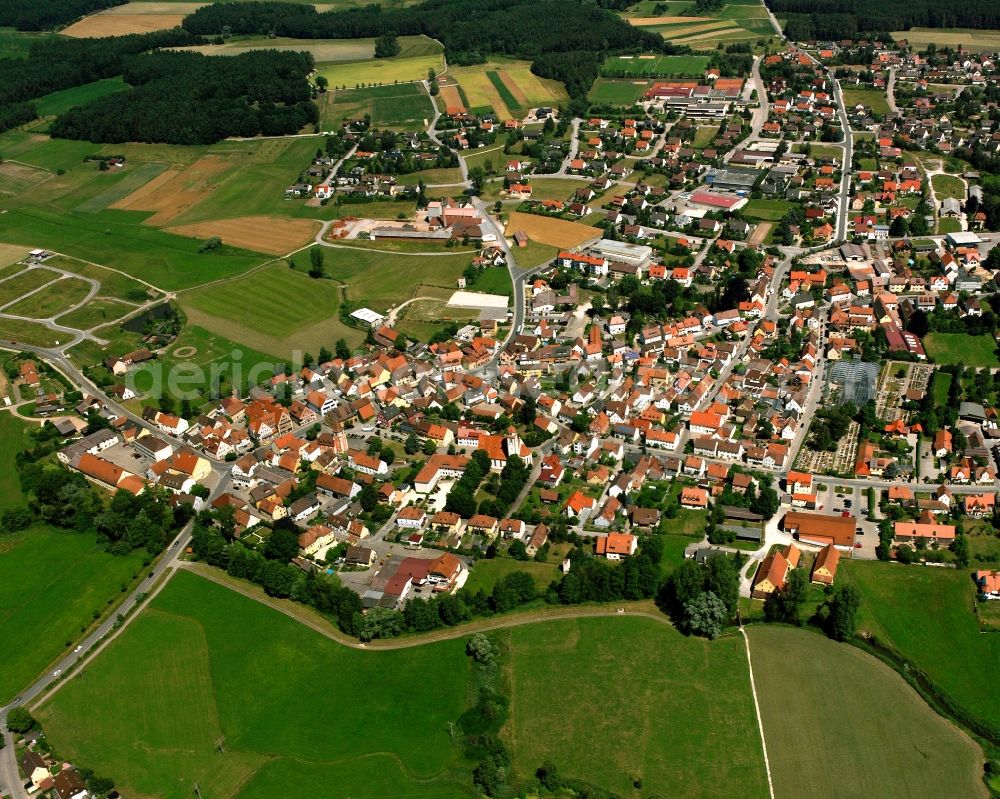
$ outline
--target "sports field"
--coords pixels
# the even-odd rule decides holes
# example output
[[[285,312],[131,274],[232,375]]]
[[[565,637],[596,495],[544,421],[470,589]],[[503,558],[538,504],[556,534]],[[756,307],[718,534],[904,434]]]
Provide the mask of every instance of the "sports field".
[[[929,333],[922,341],[929,357],[939,364],[958,364],[974,367],[995,367],[1000,365],[996,352],[997,344],[990,335],[976,336],[959,333]]]
[[[5,536],[0,541],[0,637],[4,642],[4,656],[0,661],[0,702],[5,703],[42,673],[51,663],[64,653],[67,643],[77,639],[94,620],[94,613],[105,613],[109,601],[120,596],[122,587],[130,582],[141,566],[141,556],[137,554],[121,557],[107,554],[97,542],[95,535],[61,531],[43,525]],[[19,436],[21,424],[5,413],[0,415],[0,436],[5,473],[13,473],[11,441]],[[4,491],[4,505],[12,499]]]
[[[403,127],[411,130],[422,129],[425,121],[433,118],[433,109],[430,97],[418,83],[402,83],[361,89],[332,89],[318,96],[316,101],[321,111],[321,123],[325,129],[333,129],[346,119],[361,119],[367,114],[371,116],[372,122],[375,126]]]
[[[575,247],[588,240],[600,238],[603,232],[599,229],[579,223],[532,214],[512,212],[504,234],[511,237],[516,231],[524,231],[531,240],[554,247],[565,248]]]
[[[513,712],[503,734],[512,749],[517,773],[530,773],[549,757],[555,762],[562,777],[586,781],[623,796],[718,797],[764,797],[768,794],[742,639],[732,634],[714,642],[684,637],[666,624],[643,618],[594,618],[515,627],[509,633],[509,666]],[[572,683],[561,689],[556,687],[563,679]],[[640,779],[642,791],[633,786]]]
[[[594,104],[601,104],[631,106],[640,99],[649,86],[649,80],[611,80],[604,78],[598,78],[592,86],[587,98]]]
[[[836,643],[812,631],[759,624],[748,627],[752,659],[776,799],[905,796],[914,799],[943,799],[950,796],[985,797],[987,793],[980,777],[983,755],[977,744],[936,713],[889,667],[851,645]]]
[[[196,2],[131,2],[124,5],[111,8],[85,17],[62,30],[62,34],[78,38],[91,38],[137,34],[173,28],[180,25],[184,17],[192,13],[204,3]]]
[[[995,725],[1000,724],[1000,687],[995,678],[1000,658],[1000,636],[979,632],[972,605],[974,591],[970,576],[962,571],[869,562],[850,562],[846,573],[850,581],[862,591],[861,629],[869,631],[886,641],[930,677],[936,685],[971,714]]]
[[[330,347],[340,336],[357,345],[364,337],[365,331],[342,324],[337,313],[345,294],[351,308],[366,307],[382,312],[412,297],[423,296],[423,285],[452,289],[469,262],[468,254],[423,256],[367,250],[324,247],[325,269],[331,279],[314,280],[303,274],[309,263],[308,252],[295,256],[303,271],[291,270],[282,262],[264,268],[247,277],[180,294],[179,300],[190,321],[231,340],[240,342],[262,352],[285,358],[295,349],[315,352],[321,346]],[[246,308],[255,309],[249,317]]]
[[[916,27],[906,31],[898,31],[891,33],[895,40],[906,39],[913,48],[925,49],[927,45],[932,43],[939,47],[948,46],[956,49],[960,44],[962,49],[975,52],[988,51],[992,52],[1000,48],[1000,30],[990,29],[930,28],[922,28]]]
[[[282,794],[291,778],[298,791],[309,785],[321,793],[336,785],[338,795],[367,799],[402,796],[432,799],[468,796],[469,777],[450,742],[448,727],[465,710],[469,667],[462,639],[392,652],[358,652],[329,640],[277,612],[184,571],[176,575],[143,615],[86,670],[86,678],[69,682],[38,712],[49,737],[65,755],[113,776],[125,794],[187,799],[197,781],[204,796],[271,797]],[[224,756],[215,748],[224,735]]]

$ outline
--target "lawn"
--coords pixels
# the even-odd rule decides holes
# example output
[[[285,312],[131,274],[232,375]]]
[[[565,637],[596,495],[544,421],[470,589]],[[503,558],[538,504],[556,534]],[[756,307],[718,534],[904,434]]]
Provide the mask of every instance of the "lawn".
[[[553,259],[558,254],[559,248],[534,241],[529,240],[525,248],[516,248],[512,251],[518,266],[523,269],[533,268]]]
[[[1000,657],[1000,636],[979,633],[973,609],[973,586],[968,573],[964,571],[871,562],[852,562],[846,568],[846,576],[862,593],[861,629],[871,632],[892,646],[929,676],[937,686],[971,714],[993,725],[1000,725],[1000,685],[995,678]]]
[[[962,226],[960,220],[946,217],[942,217],[938,219],[937,229],[937,233],[944,234],[962,231]]]
[[[958,333],[930,333],[923,339],[923,343],[930,358],[939,364],[959,364],[972,367],[995,367],[1000,365],[996,352],[996,343],[992,337],[987,335],[977,336]]]
[[[466,707],[469,669],[462,639],[390,652],[358,652],[331,641],[278,612],[192,574],[179,572],[139,619],[94,662],[86,667],[85,679],[72,680],[38,711],[49,738],[63,754],[113,777],[125,794],[187,799],[197,782],[204,796],[261,797],[283,795],[291,778],[298,789],[309,784],[329,796],[335,779],[336,795],[367,799],[404,795],[429,799],[467,796],[469,777],[450,742],[447,723],[456,721]],[[224,736],[225,755],[219,755],[215,745]],[[357,694],[360,680],[366,684],[363,700]]]
[[[513,287],[508,269],[501,267],[486,269],[478,278],[475,284],[470,287],[472,291],[492,294],[505,295],[512,297],[513,293]]]
[[[958,199],[964,201],[966,198],[966,187],[964,181],[954,176],[945,174],[936,174],[931,176],[931,182],[935,197],[940,201],[947,198]]]
[[[637,102],[649,86],[649,82],[645,80],[634,81],[612,80],[599,77],[592,86],[588,95],[590,102],[599,105],[609,105],[632,106]]]
[[[562,777],[592,783],[627,799],[657,795],[676,797],[766,797],[768,792],[742,640],[732,633],[712,643],[700,638],[685,638],[668,625],[637,617],[581,619],[518,627],[510,629],[508,671],[513,703],[504,735],[512,750],[516,774],[529,775],[548,757],[555,762]],[[641,779],[641,791],[633,785]]]
[[[94,620],[94,613],[104,613],[110,601],[116,599],[141,568],[141,556],[137,554],[121,557],[107,554],[92,534],[61,531],[42,525],[0,538],[0,636],[4,642],[4,656],[0,662],[0,702],[5,703],[47,669]],[[12,474],[11,439],[17,432],[8,413],[0,422],[5,474]],[[7,483],[16,483],[16,477],[4,479],[4,503],[9,503],[17,489]]]
[[[74,107],[100,98],[118,91],[123,91],[129,88],[123,79],[116,77],[101,80],[46,95],[36,100],[36,106],[39,116],[57,116],[64,113]]]
[[[778,221],[793,207],[793,203],[782,200],[753,199],[742,210],[743,215],[757,219],[768,221]]]
[[[282,358],[289,358],[293,350],[316,352],[323,344],[330,349],[337,338],[344,337],[353,345],[359,344],[366,334],[362,330],[344,325],[339,318],[338,309],[345,296],[351,308],[366,307],[383,312],[409,298],[421,295],[420,287],[424,284],[451,289],[470,261],[468,254],[422,256],[373,251],[359,248],[324,248],[326,274],[332,279],[314,280],[280,262],[245,277],[180,295],[179,301],[190,321],[227,338]],[[308,255],[304,253],[297,259],[303,269],[308,263]],[[246,308],[258,309],[251,320],[247,317]]]
[[[474,592],[481,590],[490,593],[498,580],[510,573],[517,571],[523,571],[532,575],[539,590],[544,592],[553,580],[557,578],[559,573],[557,564],[553,562],[541,563],[531,560],[527,561],[519,561],[509,557],[499,557],[491,559],[478,559],[470,572],[465,587]]]
[[[845,104],[849,109],[858,104],[864,105],[874,113],[883,115],[889,113],[889,105],[885,94],[882,90],[861,86],[863,87],[848,87],[843,89],[844,100]]]
[[[911,799],[935,799],[948,796],[978,797],[987,793],[980,777],[983,754],[975,743],[930,708],[891,668],[855,647],[834,642],[811,631],[758,624],[748,628],[752,660],[776,799],[796,797],[876,797],[905,796]],[[822,757],[823,768],[816,768],[816,757]]]

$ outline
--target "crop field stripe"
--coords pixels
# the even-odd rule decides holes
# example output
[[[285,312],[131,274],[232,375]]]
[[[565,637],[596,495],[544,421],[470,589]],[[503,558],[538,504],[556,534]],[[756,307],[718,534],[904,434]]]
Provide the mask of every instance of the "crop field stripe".
[[[154,181],[157,177],[166,171],[167,165],[163,163],[149,162],[138,165],[126,174],[114,185],[101,192],[90,197],[76,206],[75,210],[83,212],[94,212],[99,211],[122,201],[128,196]]]
[[[496,71],[488,71],[486,74],[493,86],[508,109],[513,110],[519,110],[521,107],[509,88],[505,85]]]
[[[774,790],[761,712],[754,675],[749,639],[741,624],[739,630],[744,642],[748,667],[750,684],[758,729],[760,737],[770,799],[775,799]]]

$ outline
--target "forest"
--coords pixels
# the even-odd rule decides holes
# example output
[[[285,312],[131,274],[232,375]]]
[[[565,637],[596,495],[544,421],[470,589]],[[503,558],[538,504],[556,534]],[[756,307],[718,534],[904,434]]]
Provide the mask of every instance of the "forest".
[[[47,30],[62,26],[90,13],[125,4],[129,0],[10,0],[0,4],[0,27],[13,27],[19,30],[30,31]]]
[[[766,0],[766,3],[777,16],[786,18],[785,33],[789,39],[800,41],[819,39],[849,39],[918,27],[1000,28],[1000,4],[993,0],[965,0],[953,3],[944,3],[933,0]]]
[[[296,133],[307,124],[318,122],[318,110],[311,100],[307,76],[313,67],[312,56],[303,52],[271,51],[250,51],[233,57],[211,57],[189,52],[156,52],[129,59],[124,63],[123,78],[135,89],[110,95],[72,109],[53,122],[52,136],[112,143],[131,141],[183,144],[209,144],[229,136],[282,135]]]
[[[583,98],[596,77],[605,51],[644,50],[662,51],[667,47],[660,36],[630,25],[600,5],[572,0],[482,0],[473,4],[462,0],[427,0],[419,5],[389,9],[371,5],[362,8],[319,13],[310,5],[275,2],[231,3],[204,6],[183,20],[183,28],[191,33],[202,36],[235,35],[273,35],[297,38],[353,38],[425,34],[444,43],[449,64],[480,64],[490,54],[510,55],[534,61],[533,71],[540,76],[562,80],[572,98]],[[553,25],[552,20],[564,20],[565,24]]]

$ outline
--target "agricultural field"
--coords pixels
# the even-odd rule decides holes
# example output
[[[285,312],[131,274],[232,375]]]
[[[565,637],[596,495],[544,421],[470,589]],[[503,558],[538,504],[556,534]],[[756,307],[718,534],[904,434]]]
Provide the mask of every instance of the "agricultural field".
[[[967,571],[851,561],[846,572],[849,581],[861,591],[863,598],[860,617],[860,630],[870,632],[893,647],[905,658],[928,675],[935,685],[973,716],[995,725],[1000,724],[1000,687],[995,679],[997,665],[1000,661],[1000,636],[980,633],[973,609],[974,586]]]
[[[179,302],[191,322],[229,339],[284,359],[295,349],[315,352],[322,344],[329,348],[341,336],[354,346],[364,339],[365,331],[344,325],[337,311],[346,300],[351,308],[366,307],[382,312],[410,298],[424,295],[423,285],[453,289],[470,260],[468,254],[421,256],[373,251],[359,248],[323,247],[326,274],[332,279],[315,280],[283,263],[276,263],[245,277],[179,295]],[[307,252],[295,257],[305,270],[309,262]],[[251,320],[245,312],[247,307],[258,309]],[[386,274],[394,275],[391,281],[385,279]]]
[[[649,81],[642,80],[636,81],[612,80],[604,78],[598,78],[591,88],[588,97],[591,103],[602,105],[632,106],[638,101],[649,87]]]
[[[860,104],[871,110],[872,113],[883,115],[890,111],[888,101],[884,91],[876,88],[863,87],[844,87],[843,92],[843,98],[845,105],[848,109]]]
[[[467,706],[469,666],[462,639],[390,652],[359,652],[323,637],[278,612],[182,570],[152,602],[150,607],[86,669],[87,679],[67,682],[38,712],[50,740],[66,755],[114,777],[123,793],[177,799],[189,797],[196,782],[205,796],[265,797],[282,794],[281,781],[293,773],[295,785],[330,786],[329,779],[358,799],[405,795],[425,799],[467,797],[469,777],[449,739],[448,722],[455,722]],[[329,680],[331,674],[362,676],[369,685],[365,701],[358,702],[354,680]],[[224,758],[215,748],[222,736],[226,737]],[[434,679],[414,679],[414,675],[434,675]]]
[[[660,34],[667,40],[688,45],[697,50],[714,50],[720,44],[729,44],[741,41],[755,42],[760,39],[769,40],[776,35],[763,6],[754,0],[739,0],[726,3],[719,11],[707,12],[702,16],[682,16],[681,12],[692,4],[685,2],[668,3],[666,14],[658,12],[657,4],[639,4],[623,15],[629,23]]]
[[[35,103],[39,116],[44,117],[59,115],[78,105],[84,104],[118,91],[124,91],[130,87],[121,78],[115,77],[100,80],[80,86],[48,94],[41,98]]]
[[[776,798],[866,796],[902,796],[931,799],[948,796],[985,797],[986,789],[980,778],[983,754],[976,744],[945,719],[941,718],[886,664],[850,645],[836,643],[812,631],[759,624],[748,627],[753,666]],[[803,767],[816,757],[821,747],[823,768]]]
[[[351,60],[332,60],[323,62],[317,61],[317,73],[325,77],[332,89],[343,89],[426,80],[429,68],[441,73],[445,66],[442,48],[440,44],[424,36],[399,37],[401,52],[394,57],[374,59],[374,40],[349,40],[366,43],[371,42],[371,53]]]
[[[62,30],[63,35],[78,38],[92,38],[144,33],[178,27],[184,18],[205,4],[198,2],[130,2],[124,5],[113,7],[85,17]]]
[[[530,108],[541,105],[554,106],[566,99],[565,89],[558,82],[537,77],[530,70],[530,63],[522,61],[490,61],[481,65],[449,68],[448,77],[457,82],[460,94],[466,102],[459,103],[471,110],[484,110],[491,109],[502,119],[523,118]],[[444,103],[449,106],[455,104],[452,98],[444,97]]]
[[[288,219],[272,216],[251,216],[190,224],[169,228],[167,232],[203,240],[217,236],[225,243],[237,247],[273,255],[283,255],[309,244],[322,228],[318,221],[305,219]]]
[[[362,119],[366,114],[371,117],[373,125],[380,127],[403,127],[411,130],[424,127],[424,121],[433,118],[433,106],[425,90],[417,83],[402,83],[358,89],[331,89],[318,97],[317,101],[321,114],[321,125],[327,130],[337,128],[344,119]]]
[[[646,618],[592,618],[523,626],[510,629],[508,673],[513,698],[510,718],[502,733],[512,749],[515,772],[528,775],[548,757],[558,765],[560,776],[590,783],[627,798],[658,794],[674,797],[767,797],[768,791],[742,639],[730,634],[714,642],[684,637],[668,625]],[[573,690],[556,690],[556,681],[571,670]]]
[[[661,55],[657,56],[609,56],[602,66],[602,74],[615,77],[702,77],[709,64],[709,56],[692,55],[670,56]],[[630,20],[635,25],[636,20]]]
[[[600,229],[579,223],[532,214],[513,212],[508,220],[505,235],[509,237],[518,231],[524,231],[532,241],[558,248],[572,248],[578,246],[583,242],[601,237],[602,233]]]
[[[931,184],[934,191],[935,198],[939,201],[949,198],[957,199],[963,201],[966,199],[966,186],[963,180],[955,176],[944,174],[936,174],[931,176]]]
[[[971,367],[995,367],[1000,365],[996,352],[997,344],[990,335],[976,336],[959,333],[929,333],[922,341],[929,357],[938,364],[958,364]]]
[[[939,47],[949,46],[956,49],[960,44],[963,50],[975,52],[989,51],[993,52],[1000,48],[1000,30],[987,29],[929,28],[916,27],[909,30],[893,32],[892,37],[897,40],[906,39],[912,47],[923,50],[927,45],[932,43]]]
[[[791,202],[780,200],[753,199],[742,210],[742,214],[747,217],[768,221],[779,221],[788,211],[793,205]]]
[[[0,618],[0,637],[4,642],[5,655],[0,664],[0,702],[5,703],[42,673],[50,664],[64,653],[67,643],[79,638],[82,630],[90,626],[96,613],[105,614],[111,601],[119,597],[141,567],[142,555],[114,556],[106,553],[94,534],[63,531],[44,526],[36,526],[27,530],[7,535],[0,542],[0,607],[5,608]],[[13,449],[23,444],[23,425],[7,412],[0,416],[0,456],[4,460],[5,485],[10,483],[14,494],[3,493],[3,505],[14,504],[19,494],[12,462]]]

